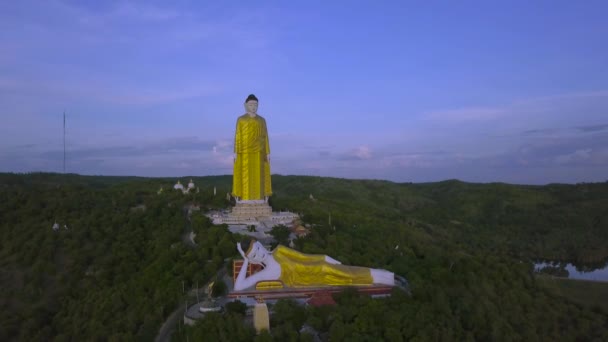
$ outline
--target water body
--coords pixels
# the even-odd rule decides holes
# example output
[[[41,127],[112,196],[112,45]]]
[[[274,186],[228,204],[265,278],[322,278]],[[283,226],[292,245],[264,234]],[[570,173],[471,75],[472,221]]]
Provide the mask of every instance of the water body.
[[[608,282],[608,263],[602,268],[590,269],[586,269],[577,267],[570,263],[556,262],[538,262],[534,264],[535,270],[537,272],[546,267],[565,269],[568,273],[568,278],[574,279],[587,280],[601,281]]]

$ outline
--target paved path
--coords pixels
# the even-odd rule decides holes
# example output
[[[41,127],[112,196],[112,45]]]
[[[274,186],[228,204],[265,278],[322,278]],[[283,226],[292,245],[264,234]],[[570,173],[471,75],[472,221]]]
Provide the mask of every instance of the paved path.
[[[179,306],[174,312],[170,314],[159,330],[159,333],[155,339],[155,342],[169,342],[172,334],[175,330],[178,321],[183,319],[184,314],[186,309],[186,304],[184,303]],[[204,293],[210,281],[203,285],[204,286],[197,289],[193,289],[187,293],[187,297],[196,297],[196,291]],[[227,277],[226,276],[225,263],[220,270],[216,276],[226,282]],[[226,304],[226,298],[220,299],[222,306]],[[231,289],[231,282],[227,282],[228,290],[229,292]],[[199,298],[204,300],[204,297]]]
[[[175,329],[177,322],[181,319],[183,319],[183,314],[185,310],[185,304],[178,307],[167,319],[160,328],[159,333],[156,338],[154,342],[170,342],[171,336]]]
[[[183,315],[186,309],[185,303],[180,305],[175,311],[170,314],[160,328],[159,333],[155,339],[156,342],[169,342],[171,338],[171,335],[174,331],[178,321],[183,319]],[[192,232],[190,220],[186,212],[186,221],[184,229],[184,233],[182,235],[182,242],[187,246],[191,248],[195,248],[197,246],[191,238],[191,234]]]

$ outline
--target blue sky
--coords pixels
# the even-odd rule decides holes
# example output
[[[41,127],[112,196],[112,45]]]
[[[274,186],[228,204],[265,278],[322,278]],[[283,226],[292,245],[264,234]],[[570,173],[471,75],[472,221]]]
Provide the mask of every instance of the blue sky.
[[[232,143],[236,118],[244,112],[243,101],[252,92],[260,99],[259,113],[267,119],[270,138],[272,173],[382,179],[404,182],[426,182],[457,178],[465,181],[537,184],[606,181],[608,177],[608,36],[608,3],[601,1],[510,1],[502,3],[485,1],[275,1],[245,2],[229,1],[1,1],[0,5],[0,172],[62,171],[62,112],[67,111],[67,171],[82,174],[160,176],[231,174]]]

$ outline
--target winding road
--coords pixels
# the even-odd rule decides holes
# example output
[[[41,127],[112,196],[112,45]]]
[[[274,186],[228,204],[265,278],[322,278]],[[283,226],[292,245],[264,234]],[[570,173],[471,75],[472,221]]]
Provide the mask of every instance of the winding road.
[[[166,320],[161,326],[158,334],[156,338],[155,337],[155,342],[169,342],[174,331],[178,321],[183,318],[183,315],[186,309],[186,304],[180,304],[177,309],[168,316]],[[192,231],[190,218],[187,209],[185,213],[186,217],[186,222],[184,228],[184,232],[182,235],[182,242],[187,246],[191,248],[195,248],[196,244],[193,240],[191,235]]]

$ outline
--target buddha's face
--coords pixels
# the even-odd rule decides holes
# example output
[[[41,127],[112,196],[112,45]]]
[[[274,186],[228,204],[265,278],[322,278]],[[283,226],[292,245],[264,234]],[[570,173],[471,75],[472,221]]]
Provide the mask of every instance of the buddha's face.
[[[256,241],[257,242],[254,242],[251,249],[247,255],[247,257],[250,261],[251,263],[258,264],[266,264],[266,261],[270,254],[268,250],[266,250],[262,244],[260,242]]]
[[[254,100],[251,100],[247,102],[246,101],[245,106],[246,112],[250,114],[256,114],[257,112],[258,106],[258,102]]]

